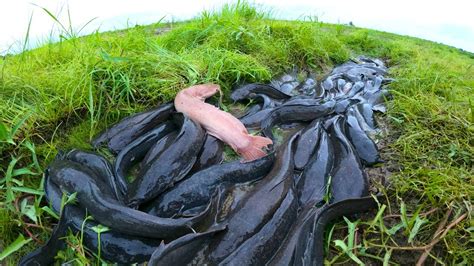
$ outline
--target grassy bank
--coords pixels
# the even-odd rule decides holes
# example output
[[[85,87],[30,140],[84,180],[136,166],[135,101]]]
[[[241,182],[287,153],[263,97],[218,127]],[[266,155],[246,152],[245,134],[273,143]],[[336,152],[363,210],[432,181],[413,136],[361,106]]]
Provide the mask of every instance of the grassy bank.
[[[59,43],[47,44],[37,49],[0,59],[0,236],[0,250],[19,249],[4,260],[9,264],[15,264],[19,257],[47,239],[56,220],[43,200],[41,184],[43,170],[59,150],[75,147],[90,149],[89,140],[103,128],[130,114],[170,100],[181,89],[195,83],[216,82],[228,92],[234,84],[241,82],[264,82],[294,66],[314,68],[321,77],[334,66],[359,55],[375,56],[385,60],[390,67],[390,76],[397,80],[389,86],[395,99],[389,104],[387,114],[381,118],[390,130],[383,143],[384,173],[389,175],[389,185],[384,191],[387,199],[380,202],[379,209],[367,216],[338,223],[331,229],[327,241],[328,262],[338,263],[379,262],[406,264],[416,262],[423,252],[429,251],[427,262],[472,264],[474,256],[472,245],[474,231],[471,218],[474,181],[474,55],[454,48],[418,39],[353,27],[327,24],[316,21],[297,22],[271,20],[269,15],[246,4],[238,4],[214,13],[204,13],[194,20],[182,23],[159,23],[147,26],[139,26],[121,31],[97,34],[79,38],[67,33]],[[62,260],[94,263],[75,237],[71,235],[69,242],[73,248],[61,254]]]

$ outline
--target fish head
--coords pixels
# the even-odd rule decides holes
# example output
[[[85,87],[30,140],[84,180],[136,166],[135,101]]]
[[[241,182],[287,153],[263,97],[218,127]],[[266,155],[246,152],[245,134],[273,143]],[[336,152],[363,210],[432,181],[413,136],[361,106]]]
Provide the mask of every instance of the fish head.
[[[194,85],[186,89],[185,90],[192,95],[204,100],[212,96],[218,92],[222,95],[222,93],[219,85],[211,83],[207,83],[207,84]]]

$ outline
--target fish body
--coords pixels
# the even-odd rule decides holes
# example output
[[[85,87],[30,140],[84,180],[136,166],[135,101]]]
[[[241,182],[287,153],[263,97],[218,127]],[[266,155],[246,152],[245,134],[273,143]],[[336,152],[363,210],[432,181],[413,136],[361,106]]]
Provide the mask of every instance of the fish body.
[[[150,204],[151,208],[146,211],[151,214],[162,217],[171,217],[177,215],[184,211],[201,206],[205,208],[214,192],[218,186],[229,186],[237,183],[241,183],[258,180],[267,174],[273,165],[274,159],[274,154],[272,153],[264,157],[250,162],[233,161],[219,165],[215,165],[195,173],[158,197]]]
[[[206,129],[207,133],[226,143],[245,160],[250,161],[266,156],[266,152],[261,149],[273,143],[270,139],[263,137],[250,135],[244,125],[236,118],[229,113],[220,110],[214,106],[204,102],[205,99],[220,91],[219,86],[214,84],[204,84],[190,87],[179,92],[175,99],[175,106],[177,111],[182,113],[201,125]]]
[[[274,255],[275,251],[279,247],[286,237],[297,216],[298,205],[296,196],[293,190],[291,188],[271,219],[254,235],[241,244],[238,248],[222,261],[218,265],[264,265]]]
[[[335,106],[335,113],[340,114],[345,113],[349,107],[359,102],[359,100],[357,99],[344,99],[337,101],[337,102]]]
[[[224,159],[224,146],[223,142],[216,138],[208,134],[205,139],[204,143],[200,151],[197,159],[192,169],[192,172],[196,172],[216,164],[220,164]]]
[[[262,121],[261,127],[264,134],[266,136],[273,138],[273,135],[271,131],[272,127],[277,124],[282,124],[294,122],[298,122],[311,121],[321,117],[325,116],[334,112],[334,108],[336,103],[333,99],[325,102],[317,99],[294,99],[296,100],[291,100],[280,106],[275,108],[272,112],[269,113],[266,119]]]
[[[147,153],[154,144],[169,133],[175,129],[174,123],[168,122],[164,122],[154,129],[150,131],[139,137],[121,150],[117,156],[114,164],[114,168],[115,174],[119,180],[126,180],[126,175],[129,169],[136,163],[140,160],[144,158]]]
[[[335,160],[333,169],[331,173],[331,183],[330,185],[332,197],[331,202],[335,202],[350,198],[354,198],[366,196],[368,193],[368,182],[367,177],[363,169],[359,158],[355,152],[353,146],[347,138],[344,131],[344,117],[339,116],[334,119],[329,132],[331,136],[334,149],[334,156]]]
[[[309,77],[306,79],[298,85],[296,89],[298,90],[298,92],[304,95],[314,95],[316,90],[317,84],[316,79],[313,77]]]
[[[143,169],[147,167],[167,149],[175,140],[178,134],[178,132],[176,131],[172,131],[154,143],[152,147],[148,150],[145,156],[141,162],[140,163],[140,169]]]
[[[358,156],[361,160],[364,165],[369,166],[382,162],[380,158],[378,150],[376,145],[372,139],[368,137],[368,136],[361,127],[354,113],[354,109],[347,111],[346,118],[346,127],[347,135],[356,151]]]
[[[338,218],[345,216],[368,211],[377,207],[377,204],[373,197],[369,196],[364,197],[348,198],[335,203],[323,206],[315,218],[313,228],[313,241],[312,245],[314,248],[310,250],[311,253],[306,255],[307,259],[309,263],[305,265],[313,265],[320,266],[324,265],[324,239],[326,226],[332,221]]]
[[[182,179],[189,173],[196,160],[204,141],[205,133],[201,126],[190,119],[185,118],[180,132],[174,141],[159,157],[152,161],[150,165],[141,170],[136,178],[129,187],[128,200],[128,205],[135,208],[146,202],[151,200]]]
[[[257,83],[253,83],[251,84],[247,84],[238,88],[232,92],[230,97],[234,102],[250,98],[252,94],[263,94],[268,96],[274,99],[290,99],[291,95],[275,88],[275,87],[270,85]]]
[[[96,148],[106,143],[108,147],[114,154],[118,153],[130,143],[143,134],[149,131],[162,122],[168,119],[170,115],[174,112],[174,107],[172,103],[164,104],[153,110],[140,113],[125,118],[102,133],[92,141],[93,146]]]
[[[90,250],[97,253],[100,247],[101,258],[107,261],[122,264],[127,264],[142,263],[148,260],[157,247],[162,241],[162,239],[136,235],[132,234],[125,234],[110,227],[104,232],[100,233],[100,239],[98,233],[93,229],[100,224],[92,219],[85,219],[88,215],[84,209],[79,206],[71,205],[66,205],[62,214],[67,221],[69,229],[74,233],[81,233],[84,246]]]
[[[297,142],[295,151],[294,155],[295,169],[302,170],[306,165],[315,151],[318,143],[321,132],[321,123],[319,120],[315,120],[303,130],[300,137]]]
[[[246,197],[241,200],[236,208],[229,214],[228,221],[228,230],[226,231],[211,244],[209,259],[212,263],[218,263],[224,259],[241,245],[246,240],[251,237],[263,227],[271,218],[287,194],[293,183],[294,164],[293,159],[293,150],[295,141],[299,134],[295,134],[283,147],[278,154],[276,161],[269,174],[264,177],[261,182],[256,185]]]
[[[257,112],[253,114],[242,117],[240,120],[246,127],[251,128],[256,128],[260,127],[263,122],[271,112],[272,112],[273,108],[267,108],[269,109],[264,109]]]
[[[115,198],[120,201],[124,202],[127,191],[127,181],[120,176],[118,176],[114,173],[112,165],[105,158],[98,154],[91,152],[84,151],[78,150],[71,150],[65,155],[65,159],[82,164],[83,166],[87,167],[92,171],[106,183],[113,191]]]
[[[17,265],[23,266],[44,265],[54,265],[56,255],[58,251],[62,250],[66,247],[66,243],[65,239],[67,235],[68,231],[68,221],[64,218],[60,218],[59,223],[55,226],[51,235],[47,242],[42,246],[34,250],[21,258]]]
[[[306,208],[299,211],[298,216],[292,227],[290,229],[285,240],[281,244],[277,250],[272,258],[268,261],[266,265],[272,266],[289,265],[293,265],[302,258],[295,258],[296,249],[299,247],[301,250],[301,246],[306,246],[306,241],[309,236],[312,232],[315,216],[321,211],[316,208]]]
[[[296,184],[297,191],[300,204],[303,208],[308,207],[312,207],[321,202],[327,192],[327,184],[335,159],[333,146],[330,138],[327,132],[323,128],[321,131],[318,146],[318,150],[310,160],[302,172],[301,177]]]
[[[274,99],[264,94],[256,94],[255,97],[252,98],[255,100],[260,101],[262,102],[262,106],[261,109],[273,108],[281,104],[281,101]]]
[[[99,225],[94,219],[85,219],[88,215],[85,210],[80,206],[72,204],[67,204],[63,208],[59,222],[55,227],[53,233],[45,246],[38,249],[28,255],[29,259],[24,261],[41,263],[39,265],[48,265],[53,263],[57,252],[65,247],[64,237],[69,229],[74,233],[81,232],[84,246],[97,253],[99,246],[101,250],[101,258],[110,261],[127,264],[144,262],[149,259],[151,255],[162,240],[160,239],[136,236],[137,235],[124,234],[111,228],[101,234],[99,239],[98,234],[93,228]],[[58,185],[52,182],[47,173],[45,180],[45,193],[46,197],[52,206],[54,211],[59,214],[63,193]],[[48,258],[51,263],[45,263]],[[105,194],[107,190],[103,190]]]
[[[50,167],[49,172],[51,180],[59,186],[62,191],[69,193],[77,193],[76,196],[79,205],[86,209],[94,218],[94,219],[102,224],[125,234],[147,237],[166,239],[178,237],[192,231],[190,227],[204,220],[211,210],[211,205],[198,215],[194,217],[175,219],[157,217],[125,206],[116,200],[109,196],[109,193],[103,193],[104,187],[98,186],[97,178],[89,171],[82,168],[80,164],[68,161],[54,161]]]
[[[355,105],[358,111],[362,116],[364,119],[367,125],[372,129],[376,129],[377,127],[377,125],[371,105],[367,103],[362,103]]]
[[[172,241],[167,244],[162,242],[153,253],[147,265],[155,266],[162,265],[187,265],[192,262],[195,257],[197,252],[203,248],[212,238],[216,234],[225,230],[226,228],[225,224],[221,224],[212,227],[211,229],[205,232],[188,234]]]

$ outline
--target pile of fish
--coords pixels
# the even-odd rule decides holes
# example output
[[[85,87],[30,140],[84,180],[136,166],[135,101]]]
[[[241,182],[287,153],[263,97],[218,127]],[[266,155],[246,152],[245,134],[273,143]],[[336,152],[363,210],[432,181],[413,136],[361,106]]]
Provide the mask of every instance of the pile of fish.
[[[390,96],[384,87],[392,80],[385,77],[387,69],[380,60],[360,57],[335,68],[321,83],[310,75],[303,79],[294,73],[284,75],[268,84],[247,84],[235,89],[230,96],[234,102],[248,103],[246,113],[238,119],[250,130],[256,130],[274,142],[268,153],[255,160],[224,161],[224,143],[210,134],[197,123],[184,115],[177,113],[173,103],[164,104],[155,109],[125,118],[107,130],[93,141],[93,147],[106,146],[114,155],[113,163],[97,153],[77,150],[60,153],[46,170],[44,187],[47,200],[60,218],[48,242],[22,259],[20,265],[51,265],[58,251],[66,247],[65,236],[70,232],[78,234],[83,245],[92,253],[107,261],[122,264],[141,263],[147,261],[151,265],[178,265],[197,264],[220,265],[321,265],[323,261],[323,239],[326,225],[336,218],[369,210],[375,206],[374,198],[369,195],[369,181],[363,169],[382,162],[372,137],[378,132],[374,111],[384,112],[383,101]]]

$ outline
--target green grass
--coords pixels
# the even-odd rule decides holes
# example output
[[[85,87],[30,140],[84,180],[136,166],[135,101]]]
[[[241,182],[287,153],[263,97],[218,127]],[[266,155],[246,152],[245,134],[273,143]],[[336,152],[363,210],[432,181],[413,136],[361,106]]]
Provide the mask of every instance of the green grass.
[[[322,75],[336,65],[361,54],[382,58],[391,66],[390,75],[397,80],[390,87],[395,98],[389,105],[388,112],[383,118],[389,126],[388,145],[382,153],[392,173],[389,187],[384,191],[388,200],[381,202],[380,209],[355,221],[341,221],[334,226],[327,240],[328,263],[369,262],[392,264],[413,264],[423,252],[419,249],[431,242],[440,223],[449,214],[444,227],[454,223],[429,253],[427,263],[472,264],[474,256],[472,241],[474,231],[471,219],[474,186],[474,55],[454,48],[423,40],[370,30],[311,21],[300,22],[272,20],[269,13],[260,11],[244,2],[213,12],[205,12],[191,21],[176,23],[158,23],[147,26],[138,26],[125,30],[78,37],[64,24],[65,31],[59,43],[48,43],[37,49],[0,58],[0,179],[0,251],[23,235],[28,240],[32,236],[37,240],[15,242],[20,249],[4,259],[7,264],[13,264],[23,255],[49,236],[51,225],[57,220],[50,215],[41,194],[41,172],[59,150],[75,147],[90,149],[88,141],[103,128],[128,115],[172,99],[179,90],[193,84],[204,82],[217,82],[227,92],[238,82],[265,82],[293,66],[312,68]],[[88,261],[77,239],[71,236],[70,243],[79,253],[68,251],[61,253],[61,260]],[[89,257],[92,264],[97,258]],[[156,34],[158,28],[164,33]]]

